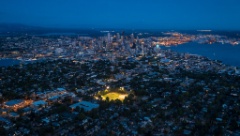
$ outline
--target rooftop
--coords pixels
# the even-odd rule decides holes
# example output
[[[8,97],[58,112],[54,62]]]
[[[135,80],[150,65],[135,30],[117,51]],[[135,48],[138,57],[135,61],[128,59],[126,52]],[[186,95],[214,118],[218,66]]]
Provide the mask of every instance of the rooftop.
[[[34,107],[35,106],[44,105],[47,103],[45,101],[41,100],[33,102]]]
[[[61,88],[57,88],[57,91],[65,91],[67,89]]]
[[[13,106],[17,104],[19,104],[25,101],[21,99],[14,99],[16,100],[12,100],[5,102],[5,105],[9,106]]]
[[[70,105],[70,108],[75,109],[77,107],[82,108],[86,111],[90,111],[95,108],[98,108],[99,106],[99,104],[95,104],[90,102],[85,101],[81,101],[81,102],[76,103],[72,105]]]

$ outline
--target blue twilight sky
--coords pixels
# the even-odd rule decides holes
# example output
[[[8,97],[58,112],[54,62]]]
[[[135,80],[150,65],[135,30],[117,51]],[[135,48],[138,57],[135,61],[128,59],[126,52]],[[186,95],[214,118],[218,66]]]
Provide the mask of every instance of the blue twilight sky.
[[[240,0],[0,0],[0,23],[19,23],[29,25],[49,27],[85,28],[127,28],[136,29],[140,28],[163,29],[223,29],[240,30]]]

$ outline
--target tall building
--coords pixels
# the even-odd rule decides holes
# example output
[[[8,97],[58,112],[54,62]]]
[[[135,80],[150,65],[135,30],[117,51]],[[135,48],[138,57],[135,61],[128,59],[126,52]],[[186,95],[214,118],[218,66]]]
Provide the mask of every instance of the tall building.
[[[116,39],[118,43],[120,41],[120,37],[121,38],[119,33],[117,33]]]
[[[121,50],[125,50],[125,45],[124,36],[124,32],[123,30],[121,37]]]
[[[122,33],[121,40],[123,44],[124,41],[124,30]]]
[[[132,48],[133,54],[135,57],[137,52],[136,46],[136,43],[134,41],[133,44],[131,48]]]
[[[108,43],[111,43],[111,34],[109,32],[107,37]]]
[[[131,41],[133,44],[134,40],[134,34],[132,32],[131,37]]]
[[[105,40],[104,40],[102,44],[103,46],[103,48],[106,52],[106,48],[107,44]]]
[[[144,45],[142,43],[142,54],[144,57]]]

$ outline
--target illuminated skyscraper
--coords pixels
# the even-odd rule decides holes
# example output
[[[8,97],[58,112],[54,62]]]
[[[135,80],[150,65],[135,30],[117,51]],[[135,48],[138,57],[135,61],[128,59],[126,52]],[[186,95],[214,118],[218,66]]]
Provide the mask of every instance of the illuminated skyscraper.
[[[131,37],[131,41],[133,44],[134,40],[134,34],[132,32]]]
[[[106,44],[107,46],[105,39],[102,44],[103,46],[103,48],[106,52]]]
[[[144,57],[144,45],[142,43],[142,54]]]
[[[111,34],[109,32],[107,37],[108,43],[111,43]]]
[[[123,30],[121,37],[121,50],[124,50],[125,46],[124,36],[124,32]]]
[[[117,32],[117,37],[116,38],[117,42],[119,42],[121,37],[120,36],[119,32],[118,34]]]
[[[121,37],[122,44],[124,41],[124,32],[123,30]]]

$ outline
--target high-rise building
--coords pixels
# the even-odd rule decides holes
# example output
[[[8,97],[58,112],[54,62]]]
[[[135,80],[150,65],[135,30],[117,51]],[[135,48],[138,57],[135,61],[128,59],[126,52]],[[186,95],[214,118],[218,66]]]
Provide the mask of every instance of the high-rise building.
[[[134,34],[132,32],[131,37],[131,41],[133,44],[134,40]]]
[[[122,33],[121,40],[123,44],[124,41],[124,30]]]
[[[118,43],[120,41],[120,37],[121,38],[119,33],[117,33],[116,39]]]
[[[144,57],[144,45],[142,43],[142,54]]]
[[[103,49],[106,50],[106,46],[107,46],[105,39],[102,44],[103,45]]]
[[[136,43],[134,41],[131,48],[134,49],[136,48]]]
[[[107,37],[108,43],[111,43],[111,34],[109,32]]]

